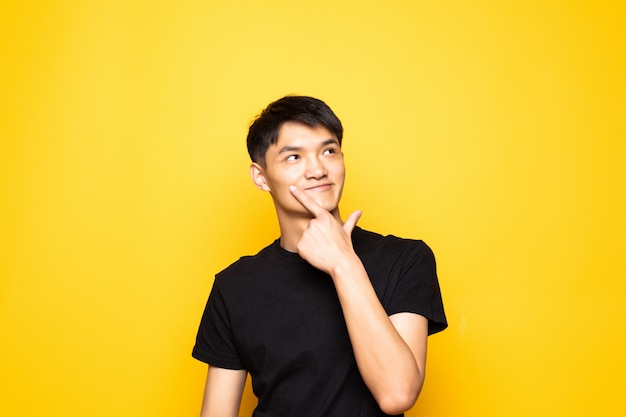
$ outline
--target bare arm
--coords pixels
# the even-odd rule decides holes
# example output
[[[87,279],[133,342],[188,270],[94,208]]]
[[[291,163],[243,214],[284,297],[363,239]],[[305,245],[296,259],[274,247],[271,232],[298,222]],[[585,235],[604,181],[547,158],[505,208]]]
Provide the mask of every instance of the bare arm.
[[[383,411],[388,414],[398,414],[412,408],[422,388],[424,377],[427,340],[427,320],[422,316],[411,313],[400,313],[389,317],[380,303],[362,263],[352,248],[351,233],[360,216],[360,211],[351,214],[343,225],[328,212],[319,206],[301,190],[294,188],[291,193],[313,214],[313,218],[298,244],[298,251],[302,257],[314,266],[328,273],[333,280],[338,294],[359,370],[366,384]]]
[[[209,366],[200,417],[237,417],[239,412],[240,405],[247,373],[245,370],[233,370],[213,367]]]
[[[427,338],[427,320],[422,316],[411,313],[401,313],[388,317],[376,295],[369,279],[361,263],[356,263],[338,267],[331,275],[335,284],[359,369],[363,378],[382,410],[388,414],[398,414],[408,410],[413,406],[421,390],[424,381]]]

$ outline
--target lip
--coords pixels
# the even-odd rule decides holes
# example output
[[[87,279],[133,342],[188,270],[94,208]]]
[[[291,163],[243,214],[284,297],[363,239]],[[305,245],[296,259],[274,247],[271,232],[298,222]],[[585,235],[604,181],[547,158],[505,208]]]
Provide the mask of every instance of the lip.
[[[325,184],[321,184],[310,187],[305,188],[304,190],[307,191],[324,191],[329,189],[332,188],[333,184],[331,183],[327,183]]]

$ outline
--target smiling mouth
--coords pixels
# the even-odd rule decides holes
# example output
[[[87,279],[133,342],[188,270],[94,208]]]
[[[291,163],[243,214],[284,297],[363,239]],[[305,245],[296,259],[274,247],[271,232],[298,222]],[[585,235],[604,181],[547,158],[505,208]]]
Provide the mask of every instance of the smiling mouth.
[[[311,187],[305,188],[306,191],[323,191],[331,188],[333,184],[331,183],[327,184],[322,184]]]

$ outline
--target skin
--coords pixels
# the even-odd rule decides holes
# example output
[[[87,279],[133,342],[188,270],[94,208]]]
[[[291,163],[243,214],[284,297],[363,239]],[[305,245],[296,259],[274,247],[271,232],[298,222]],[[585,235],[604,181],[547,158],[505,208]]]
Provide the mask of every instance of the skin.
[[[270,146],[266,155],[265,168],[254,162],[249,172],[257,188],[270,193],[274,202],[281,231],[281,245],[287,250],[295,252],[312,265],[330,275],[336,288],[360,373],[382,410],[388,414],[400,414],[413,406],[421,390],[424,380],[427,343],[427,320],[418,314],[402,313],[387,316],[375,293],[366,271],[352,246],[351,234],[362,213],[356,210],[343,223],[338,208],[345,177],[344,159],[337,138],[323,127],[311,128],[299,123],[287,122],[281,128],[276,144]],[[246,372],[209,367],[201,417],[237,417]]]
[[[341,220],[338,205],[342,193],[345,176],[344,158],[337,138],[323,127],[311,128],[299,123],[287,122],[282,126],[276,143],[270,146],[266,153],[264,167],[256,163],[251,163],[250,172],[253,181],[258,188],[271,194],[274,203],[281,232],[281,245],[289,251],[296,252],[296,244],[311,220],[311,214],[291,192],[288,187],[294,185],[301,189],[320,206],[330,213],[339,223]]]

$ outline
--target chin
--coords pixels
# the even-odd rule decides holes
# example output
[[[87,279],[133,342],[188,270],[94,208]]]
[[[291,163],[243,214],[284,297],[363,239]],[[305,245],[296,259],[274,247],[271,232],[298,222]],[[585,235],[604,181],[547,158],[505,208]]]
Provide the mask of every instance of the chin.
[[[333,213],[338,210],[338,206],[337,204],[333,204],[327,203],[326,204],[318,203],[318,205],[328,212]]]

